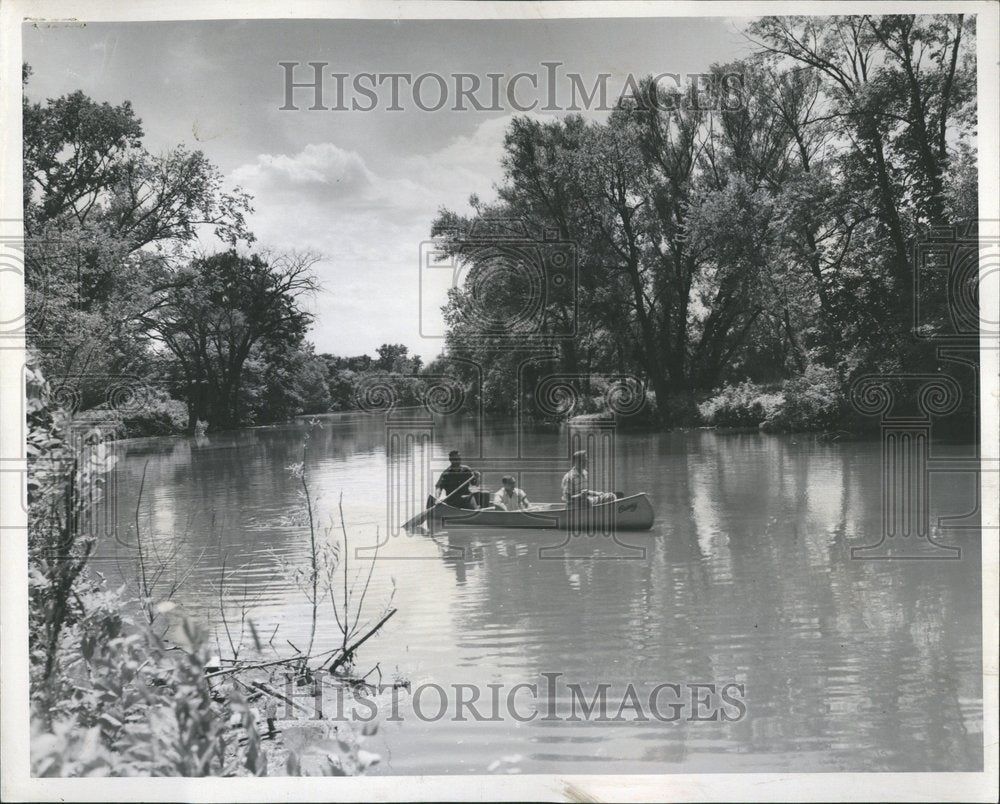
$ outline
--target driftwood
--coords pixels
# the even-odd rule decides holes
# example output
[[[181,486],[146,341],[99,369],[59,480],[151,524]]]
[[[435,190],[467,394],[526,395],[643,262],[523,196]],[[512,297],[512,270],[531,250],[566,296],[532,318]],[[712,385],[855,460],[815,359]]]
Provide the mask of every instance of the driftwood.
[[[310,710],[294,701],[286,696],[274,690],[263,682],[255,681],[251,683],[253,687],[269,695],[284,701],[310,715]]]
[[[205,674],[205,678],[209,679],[225,675],[230,675],[241,672],[284,664],[292,665],[300,662],[308,657],[294,656],[257,664],[243,664],[228,668],[215,671]]]
[[[254,681],[248,684],[235,677],[234,681],[249,690],[262,693],[282,700],[299,710],[307,714],[313,714],[307,708],[278,692],[262,682]]]
[[[396,613],[397,609],[393,607],[379,621],[376,625],[369,630],[359,639],[345,649],[339,647],[327,650],[312,656],[305,655],[300,652],[296,655],[263,662],[248,663],[230,659],[222,659],[221,661],[232,663],[231,667],[224,668],[205,673],[205,678],[210,680],[226,676],[235,676],[244,672],[284,665],[291,669],[302,670],[304,666],[308,671],[308,662],[330,654],[340,654],[322,662],[325,666],[330,661],[330,673],[334,671],[348,662],[355,652],[370,638]]]

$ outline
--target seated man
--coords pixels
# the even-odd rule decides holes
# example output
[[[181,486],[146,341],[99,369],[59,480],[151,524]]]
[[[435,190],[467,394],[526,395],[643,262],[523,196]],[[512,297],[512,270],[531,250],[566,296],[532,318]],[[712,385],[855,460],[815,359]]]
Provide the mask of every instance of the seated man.
[[[493,505],[500,510],[506,511],[529,510],[531,505],[524,491],[516,487],[516,482],[513,476],[507,475],[502,478],[502,486],[493,496]]]
[[[472,486],[478,485],[479,473],[461,463],[460,453],[456,450],[452,450],[449,454],[450,466],[442,472],[435,488],[436,492],[444,492],[443,500],[448,505],[456,508],[473,509],[479,508],[476,494],[472,490]]]
[[[593,491],[588,488],[587,453],[583,449],[573,454],[571,467],[562,480],[562,499],[568,503],[591,505],[614,501],[616,497],[615,492],[603,492]]]

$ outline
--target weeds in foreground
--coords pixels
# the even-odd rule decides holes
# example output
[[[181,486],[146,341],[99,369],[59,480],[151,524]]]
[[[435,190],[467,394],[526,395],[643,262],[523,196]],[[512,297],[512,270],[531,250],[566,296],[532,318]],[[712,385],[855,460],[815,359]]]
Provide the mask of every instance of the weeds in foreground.
[[[159,585],[166,565],[144,539],[136,507],[138,597],[130,600],[125,587],[114,592],[86,569],[95,545],[94,511],[115,461],[102,442],[100,428],[80,427],[49,391],[47,384],[29,357],[28,380],[29,597],[31,696],[31,769],[34,776],[208,776],[263,775],[268,772],[268,756],[264,749],[258,706],[266,710],[276,691],[249,676],[257,667],[238,658],[247,630],[259,655],[264,649],[250,615],[251,602],[245,593],[238,635],[222,611],[232,657],[225,671],[214,666],[218,659],[209,656],[204,630],[186,619],[177,624],[185,644],[171,644],[153,628],[158,619],[172,616],[177,583]],[[331,745],[322,774],[362,773],[379,759],[343,735]],[[289,754],[284,772],[307,772],[298,754]],[[271,662],[275,666],[304,666],[308,657],[298,655]],[[136,624],[124,613],[135,603],[143,617]],[[223,567],[219,596],[229,579]]]
[[[75,667],[68,667],[71,689],[49,724],[34,711],[31,756],[33,776],[207,776],[262,775],[266,772],[266,758],[255,725],[255,713],[245,697],[234,691],[220,701],[204,672],[207,659],[204,631],[187,620],[181,625],[190,648],[177,651],[148,628],[126,634],[125,621],[95,608],[89,621],[81,631],[80,654]]]
[[[320,541],[317,535],[316,499],[309,484],[307,467],[308,447],[313,427],[321,426],[313,420],[303,440],[303,462],[289,466],[288,470],[301,484],[300,497],[310,545],[308,573],[295,572],[296,581],[311,605],[311,627],[308,647],[302,664],[308,673],[308,660],[327,656],[316,668],[328,666],[331,673],[350,668],[360,647],[378,632],[397,611],[391,604],[395,595],[395,585],[378,615],[361,623],[366,613],[366,602],[378,554],[379,537],[376,533],[376,545],[366,568],[363,564],[352,576],[351,569],[349,535],[343,507],[343,493],[338,500],[340,540],[334,540],[332,536],[335,526],[332,515]],[[320,600],[330,600],[333,617],[340,634],[339,647],[316,657],[312,656],[319,614]]]

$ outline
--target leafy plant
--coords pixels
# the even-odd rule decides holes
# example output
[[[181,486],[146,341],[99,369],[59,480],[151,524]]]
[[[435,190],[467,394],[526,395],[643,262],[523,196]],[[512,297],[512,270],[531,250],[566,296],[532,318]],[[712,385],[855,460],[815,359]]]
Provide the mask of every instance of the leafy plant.
[[[775,431],[826,431],[835,429],[847,416],[847,403],[839,377],[834,369],[811,364],[803,374],[785,381],[782,388],[783,403],[764,421],[764,429]]]
[[[710,425],[724,427],[757,427],[776,412],[784,401],[780,393],[767,392],[762,386],[746,381],[737,385],[723,387],[718,394],[699,405],[699,411],[705,422]]]
[[[80,654],[75,673],[65,682],[70,694],[60,701],[49,728],[44,727],[46,719],[36,709],[33,716],[32,767],[35,775],[213,776],[266,773],[267,758],[261,747],[254,711],[243,696],[233,690],[221,702],[206,677],[205,633],[186,619],[181,628],[191,647],[180,651],[147,629],[129,633],[107,638],[107,616],[94,614],[89,621],[96,629],[81,628],[79,643]]]
[[[706,424],[723,427],[759,427],[763,430],[784,432],[833,430],[848,417],[847,405],[841,381],[835,369],[813,364],[809,366],[802,374],[784,381],[779,390],[768,390],[763,386],[746,381],[734,386],[725,386],[714,396],[699,405],[699,411]]]

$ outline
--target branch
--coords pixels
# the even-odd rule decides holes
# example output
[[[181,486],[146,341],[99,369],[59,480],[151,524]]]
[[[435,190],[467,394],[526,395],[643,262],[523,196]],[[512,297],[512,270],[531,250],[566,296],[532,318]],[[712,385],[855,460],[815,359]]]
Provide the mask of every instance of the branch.
[[[344,651],[332,663],[330,667],[330,672],[333,673],[341,666],[347,663],[360,646],[379,630],[398,610],[393,608],[369,631],[360,639]]]

